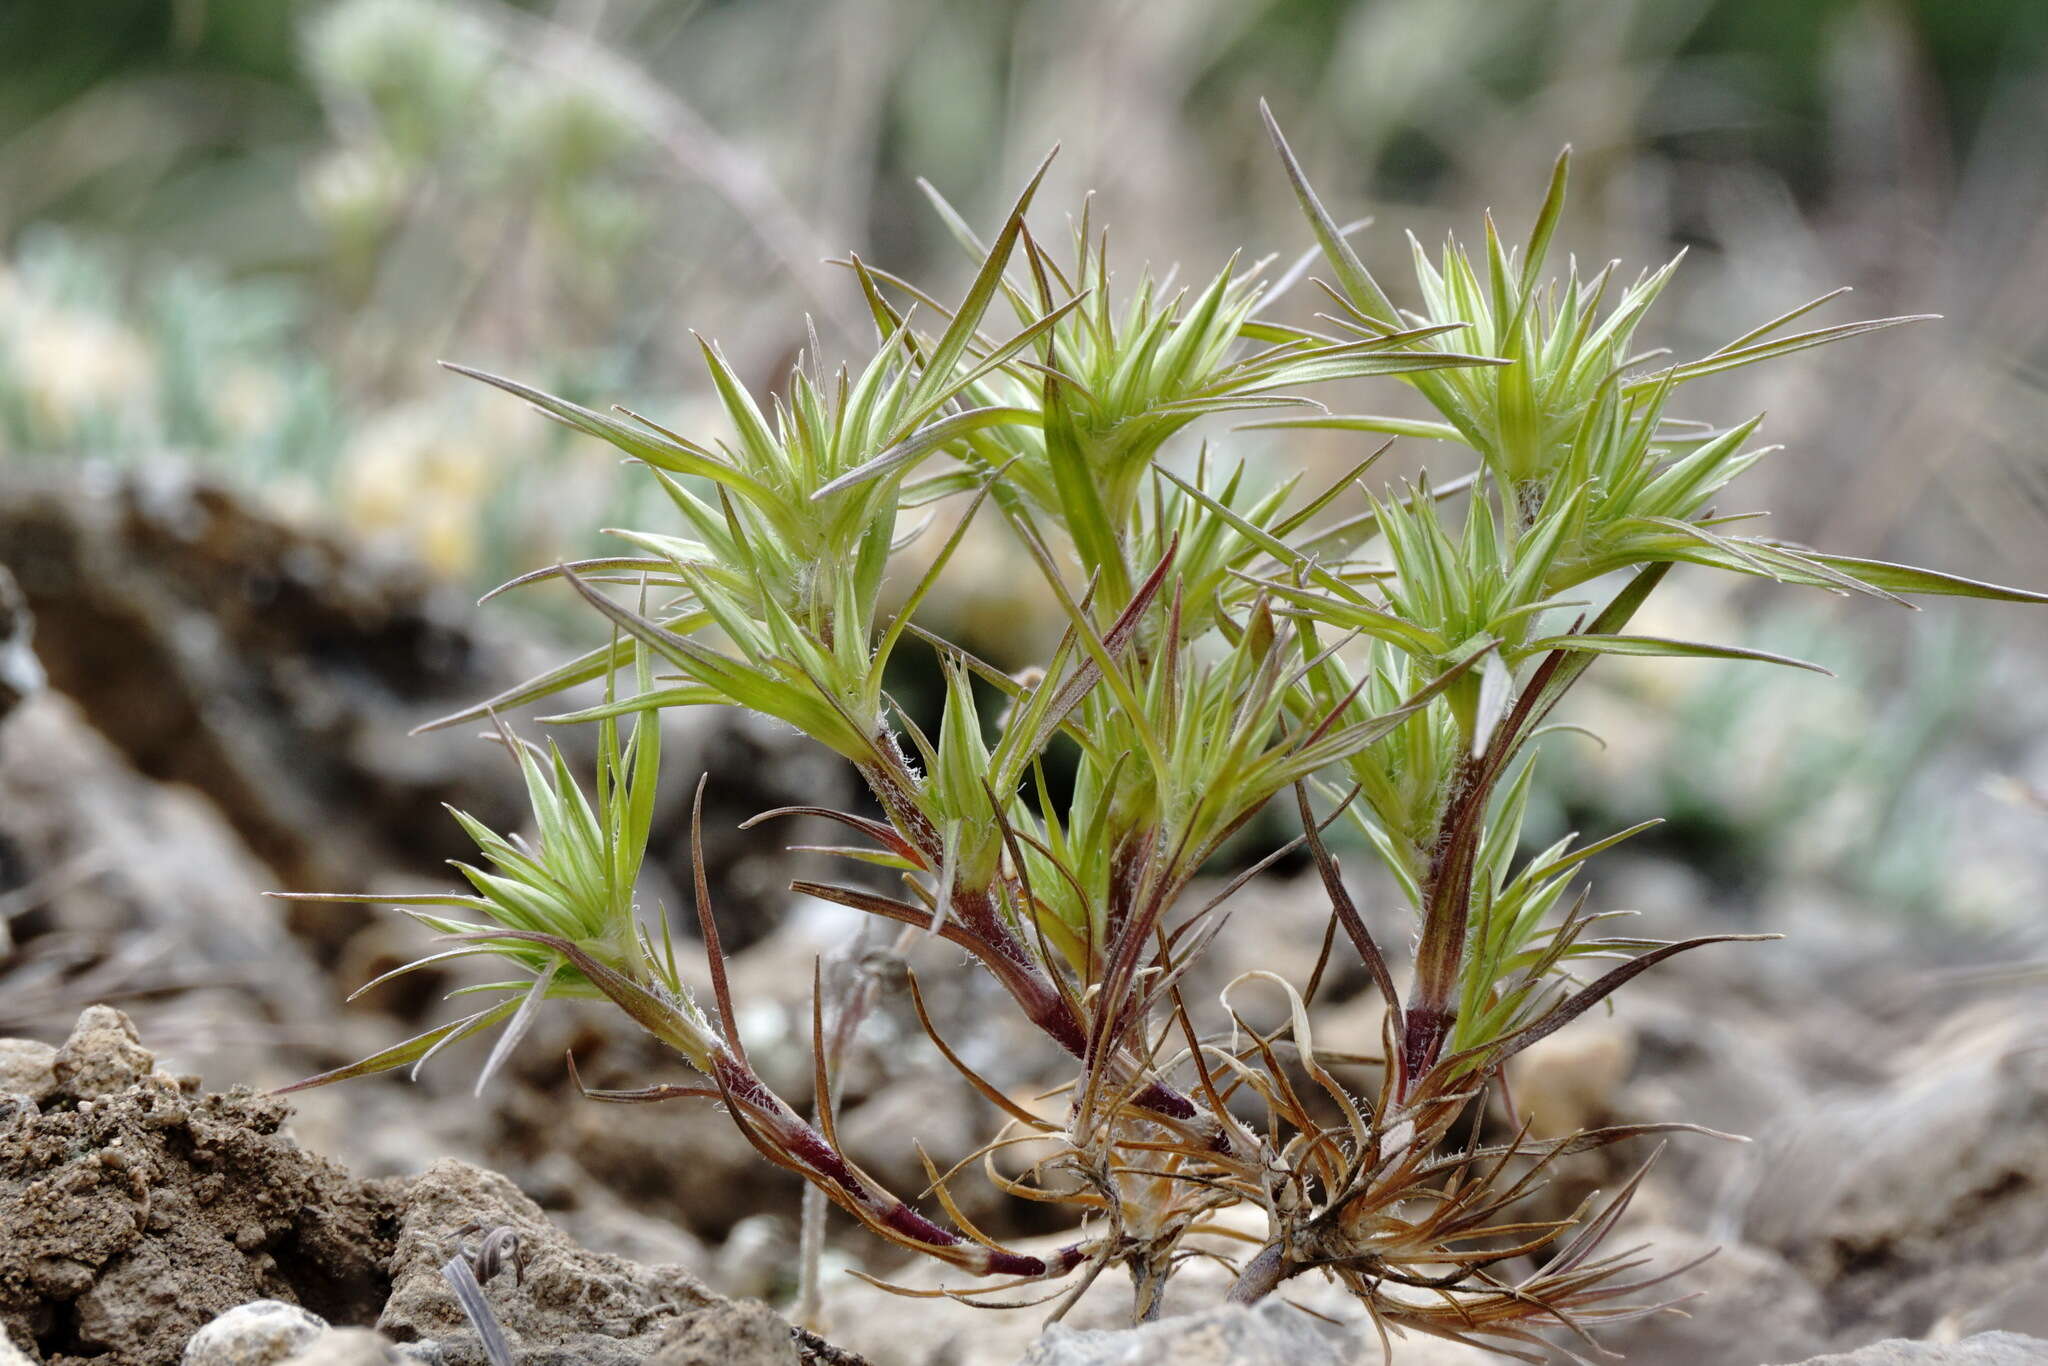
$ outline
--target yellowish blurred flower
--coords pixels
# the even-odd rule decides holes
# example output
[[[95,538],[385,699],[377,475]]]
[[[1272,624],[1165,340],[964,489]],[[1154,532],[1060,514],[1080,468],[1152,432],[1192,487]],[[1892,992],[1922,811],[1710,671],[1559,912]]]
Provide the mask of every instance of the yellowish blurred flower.
[[[35,420],[56,435],[69,435],[89,412],[124,409],[149,400],[156,378],[155,363],[147,345],[134,333],[112,321],[87,312],[30,304],[14,315],[7,340],[7,365]]]
[[[489,489],[490,454],[463,425],[435,410],[415,407],[397,410],[368,423],[343,454],[339,487],[340,513],[349,525],[374,540],[406,549],[436,571],[451,576],[465,575],[476,566],[483,500]]]
[[[231,438],[248,439],[271,428],[282,417],[287,401],[285,385],[275,372],[251,364],[242,364],[227,369],[211,387],[209,393],[214,419],[222,431]]]

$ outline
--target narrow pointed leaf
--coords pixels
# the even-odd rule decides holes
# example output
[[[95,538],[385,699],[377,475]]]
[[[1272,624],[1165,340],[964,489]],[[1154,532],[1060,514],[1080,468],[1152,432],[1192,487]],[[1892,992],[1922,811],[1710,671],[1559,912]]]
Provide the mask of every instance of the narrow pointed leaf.
[[[1961,596],[2020,603],[2048,603],[2048,593],[2002,586],[1935,571],[1862,558],[1821,553],[1790,546],[1802,557],[1840,571],[1875,587],[1892,593]]]
[[[1674,657],[1765,662],[1803,669],[1833,677],[1833,672],[1820,665],[1792,657],[1753,649],[1644,636],[1573,634],[1546,638],[1533,642],[1525,648],[1531,652],[1554,650],[1648,657]]]
[[[514,997],[488,1009],[424,1032],[347,1066],[313,1076],[277,1089],[276,1094],[284,1094],[376,1074],[416,1063],[432,1051],[492,1027],[513,1015],[521,1005],[521,998]]]

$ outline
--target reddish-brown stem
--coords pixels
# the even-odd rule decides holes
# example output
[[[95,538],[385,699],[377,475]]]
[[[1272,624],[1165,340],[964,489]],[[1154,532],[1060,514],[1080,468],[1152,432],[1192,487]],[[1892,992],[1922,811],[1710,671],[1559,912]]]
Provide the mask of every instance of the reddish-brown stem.
[[[1427,903],[1416,959],[1414,1000],[1406,1015],[1399,1094],[1402,1101],[1439,1057],[1456,1021],[1455,1001],[1470,910],[1471,883],[1488,800],[1529,729],[1540,722],[1585,667],[1588,659],[1555,649],[1540,663],[1477,755],[1460,759],[1422,889]],[[1641,571],[1587,628],[1595,634],[1619,630],[1671,566],[1661,563]]]
[[[1003,918],[989,890],[955,887],[950,894],[952,913],[966,934],[952,937],[967,946],[1016,1001],[1028,1018],[1074,1058],[1087,1060],[1089,1049],[1087,1033],[1071,1004]],[[861,765],[859,770],[894,826],[935,868],[944,866],[942,840],[897,772],[880,765]],[[1132,1099],[1136,1105],[1179,1121],[1194,1120],[1199,1112],[1191,1100],[1160,1080],[1149,1081]]]
[[[715,1078],[734,1109],[734,1119],[766,1128],[774,1152],[837,1194],[867,1220],[911,1242],[932,1248],[957,1249],[960,1265],[977,1274],[1034,1277],[1065,1274],[1087,1258],[1079,1244],[1061,1249],[1049,1259],[978,1245],[929,1219],[893,1195],[878,1188],[851,1166],[827,1139],[762,1082],[748,1066],[722,1048],[714,1057]]]
[[[1416,952],[1412,1000],[1405,1014],[1402,1057],[1404,1082],[1420,1077],[1434,1063],[1456,1017],[1455,1002],[1469,914],[1470,881],[1487,793],[1483,761],[1468,755],[1460,760],[1452,778],[1449,795],[1424,881],[1424,921]]]

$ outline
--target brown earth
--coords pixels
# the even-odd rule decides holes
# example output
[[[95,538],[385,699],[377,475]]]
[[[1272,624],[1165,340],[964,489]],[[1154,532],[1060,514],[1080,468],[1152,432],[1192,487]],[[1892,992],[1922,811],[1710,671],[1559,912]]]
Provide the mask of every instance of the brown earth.
[[[388,1267],[400,1226],[401,1184],[357,1181],[331,1160],[305,1152],[279,1130],[289,1112],[285,1102],[239,1089],[225,1094],[201,1095],[195,1080],[160,1073],[125,1016],[104,1006],[87,1009],[70,1039],[51,1056],[42,1094],[16,1092],[0,1125],[0,1324],[17,1343],[53,1366],[155,1366],[175,1360],[184,1340],[219,1312],[252,1299],[275,1298],[301,1304],[337,1323],[372,1323],[389,1292]],[[35,1079],[24,1067],[8,1084]]]
[[[433,1342],[446,1366],[480,1366],[486,1358],[440,1271],[474,1225],[515,1230],[523,1263],[517,1277],[496,1277],[489,1293],[520,1366],[772,1366],[798,1360],[789,1325],[760,1303],[718,1297],[681,1266],[647,1266],[576,1246],[503,1176],[444,1159],[412,1179],[357,1180],[335,1162],[302,1149],[280,1129],[290,1112],[285,1101],[246,1090],[204,1095],[195,1079],[161,1072],[124,1014],[95,1005],[60,1049],[15,1039],[0,1042],[0,1336],[45,1366],[172,1366],[197,1329],[236,1305],[268,1298],[302,1306],[334,1325],[372,1326],[396,1342]]]

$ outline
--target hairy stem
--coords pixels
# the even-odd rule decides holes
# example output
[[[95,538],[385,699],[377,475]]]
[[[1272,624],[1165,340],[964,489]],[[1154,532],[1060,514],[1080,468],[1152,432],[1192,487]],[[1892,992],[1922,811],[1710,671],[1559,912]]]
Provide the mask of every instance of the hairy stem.
[[[828,1086],[839,1074],[846,1051],[867,1015],[872,1011],[878,992],[877,975],[861,969],[858,952],[840,954],[841,987],[825,1038],[819,1042],[823,1052],[822,1071]],[[799,1292],[794,1316],[799,1323],[817,1323],[821,1306],[821,1270],[827,1202],[822,1188],[807,1184],[802,1195],[799,1249]],[[913,927],[902,927],[886,955],[900,961],[917,933]],[[821,1109],[835,1103],[831,1094],[818,1096],[814,1104]]]
[[[735,1120],[759,1147],[806,1177],[872,1227],[978,1275],[1038,1276],[1063,1274],[1086,1258],[1079,1244],[1060,1250],[1047,1259],[979,1245],[928,1219],[849,1164],[836,1147],[769,1088],[739,1059],[721,1048],[712,1067]]]
[[[1150,1259],[1133,1262],[1126,1264],[1134,1286],[1133,1323],[1140,1324],[1155,1321],[1161,1317],[1165,1300],[1165,1288],[1168,1277],[1167,1269]]]
[[[1414,980],[1403,1029],[1400,1081],[1401,1099],[1405,1099],[1413,1085],[1433,1066],[1456,1019],[1456,1005],[1470,906],[1471,879],[1487,796],[1492,786],[1481,761],[1468,755],[1459,762],[1432,850],[1423,890],[1426,899],[1423,924],[1415,956]]]
[[[799,1292],[792,1316],[799,1325],[818,1323],[822,1305],[822,1259],[827,1200],[823,1190],[818,1185],[806,1183],[801,1195],[799,1242]]]
[[[1284,1245],[1276,1242],[1265,1247],[1245,1264],[1226,1296],[1226,1303],[1249,1306],[1269,1296],[1291,1273],[1286,1260]]]

